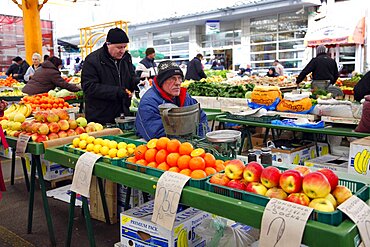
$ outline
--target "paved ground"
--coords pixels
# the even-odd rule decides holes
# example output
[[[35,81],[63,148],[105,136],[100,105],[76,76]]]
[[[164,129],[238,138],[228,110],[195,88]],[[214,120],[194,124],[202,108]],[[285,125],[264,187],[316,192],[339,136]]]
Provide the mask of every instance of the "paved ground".
[[[42,247],[51,246],[48,235],[48,231],[42,204],[40,189],[36,185],[33,224],[33,229],[32,234],[27,234],[28,195],[24,181],[21,165],[19,160],[17,161],[16,172],[16,182],[14,186],[10,186],[10,160],[2,159],[2,167],[7,187],[7,191],[3,193],[3,197],[0,203],[0,246],[3,247],[17,246],[15,247],[23,246],[27,247],[32,246]],[[64,246],[66,235],[68,219],[68,204],[54,199],[50,198],[48,199],[52,217],[57,244],[57,246]],[[93,225],[93,229],[95,236],[96,246],[103,247],[107,246],[112,247],[114,243],[119,242],[119,224],[109,225],[92,219]],[[82,211],[78,207],[75,211],[75,217],[72,241],[72,246],[76,246],[80,247],[89,246],[85,225],[85,221],[82,215]]]

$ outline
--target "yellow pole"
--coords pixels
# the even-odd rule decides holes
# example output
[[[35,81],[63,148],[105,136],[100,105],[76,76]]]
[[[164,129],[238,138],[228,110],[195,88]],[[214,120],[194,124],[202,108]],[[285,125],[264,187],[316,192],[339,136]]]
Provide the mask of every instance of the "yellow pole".
[[[26,54],[26,61],[30,64],[32,64],[32,54],[36,52],[42,55],[42,36],[40,18],[40,10],[43,5],[39,5],[39,0],[22,0],[22,5],[21,5],[23,13],[24,37],[25,46]]]

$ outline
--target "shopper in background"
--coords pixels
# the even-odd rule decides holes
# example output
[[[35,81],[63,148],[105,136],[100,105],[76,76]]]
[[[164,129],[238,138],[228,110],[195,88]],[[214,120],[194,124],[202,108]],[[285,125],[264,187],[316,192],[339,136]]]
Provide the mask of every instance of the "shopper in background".
[[[80,90],[78,87],[65,81],[61,76],[60,70],[62,66],[62,60],[59,58],[54,56],[49,58],[49,59],[40,65],[42,66],[36,70],[32,77],[21,91],[29,95],[33,95],[43,93],[45,93],[58,87],[66,89],[72,92],[76,92]]]
[[[146,57],[139,62],[137,66],[136,71],[137,76],[141,79],[150,78],[154,78],[154,77],[157,73],[157,66],[154,60],[156,55],[155,52],[154,48],[147,48],[145,52],[146,56]]]
[[[280,76],[284,76],[284,68],[282,64],[277,60],[275,60],[273,64],[275,67],[276,73]]]
[[[354,99],[359,102],[367,95],[370,95],[370,71],[368,71],[360,80],[355,86],[354,89]]]
[[[270,67],[266,75],[266,76],[271,77],[276,77],[280,75],[276,72],[276,71],[274,67]]]
[[[302,71],[297,78],[297,84],[301,83],[305,78],[308,74],[312,72],[312,78],[313,80],[311,86],[312,88],[319,87],[325,89],[331,84],[335,83],[339,76],[337,64],[331,57],[326,54],[326,47],[323,45],[319,45],[316,50],[318,55],[310,61]]]
[[[17,59],[15,57],[13,60],[12,58],[12,63],[9,67],[5,74],[8,76],[12,76],[17,73],[18,73],[19,69],[19,65],[18,64],[15,60]]]
[[[184,77],[181,69],[175,62],[169,61],[163,61],[158,66],[158,74],[154,79],[153,85],[144,95],[141,99],[136,117],[135,127],[136,125],[137,135],[147,140],[162,137],[166,135],[158,106],[164,103],[171,103],[180,107],[193,105],[199,103],[188,94],[186,88],[182,88],[181,85]],[[200,121],[198,133],[202,136],[206,135],[204,134],[203,127],[208,131],[208,123],[206,115],[202,109],[200,115]]]
[[[30,79],[34,74],[36,70],[40,67],[41,61],[41,55],[37,53],[34,53],[32,56],[32,60],[33,64],[28,68],[24,76],[24,79],[27,83]]]
[[[137,82],[131,56],[126,49],[129,39],[126,33],[121,28],[114,28],[109,30],[106,41],[102,47],[88,55],[84,62],[81,75],[82,88],[84,92],[85,100],[85,112],[87,120],[104,124],[111,123],[115,123],[115,118],[120,116],[120,114],[130,115],[129,109],[131,102],[131,94],[137,87]]]
[[[198,81],[202,79],[203,78],[207,78],[206,74],[204,73],[203,66],[201,62],[202,58],[203,60],[203,55],[201,54],[197,54],[188,64],[187,68],[187,72],[185,78],[187,80],[193,80]]]
[[[17,80],[20,81],[24,81],[24,76],[26,72],[29,67],[29,64],[24,60],[20,57],[18,56],[14,58],[13,61],[15,61],[18,66],[18,70],[17,72],[12,74],[12,77]]]
[[[47,61],[48,60],[50,56],[46,54],[45,54],[43,58],[43,61]]]
[[[247,64],[246,66],[245,73],[244,71],[245,75],[251,76],[249,75],[253,75],[252,74],[253,69],[252,69],[250,64]]]

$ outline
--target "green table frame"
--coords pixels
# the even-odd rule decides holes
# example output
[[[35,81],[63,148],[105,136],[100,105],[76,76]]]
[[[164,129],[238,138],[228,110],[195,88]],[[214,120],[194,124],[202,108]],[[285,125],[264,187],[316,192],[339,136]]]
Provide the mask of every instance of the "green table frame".
[[[248,146],[252,147],[251,135],[248,127],[262,127],[267,128],[265,135],[264,141],[265,143],[268,133],[269,129],[273,129],[286,130],[296,132],[301,132],[310,133],[314,134],[314,139],[316,144],[317,136],[318,134],[338,136],[353,137],[361,138],[365,137],[370,136],[370,134],[368,133],[354,132],[354,128],[342,127],[338,127],[326,126],[325,128],[315,129],[311,128],[295,127],[279,125],[275,125],[270,123],[264,123],[256,122],[241,120],[237,120],[228,118],[224,115],[216,116],[216,121],[223,123],[230,122],[228,123],[233,123],[245,126],[242,137],[242,141],[243,143],[246,136],[248,139]],[[240,154],[243,145],[241,145]]]
[[[182,193],[181,199],[181,203],[218,215],[258,228],[260,228],[264,207],[258,205],[228,197],[196,188],[185,186]],[[319,246],[336,247],[350,247],[357,246],[359,239],[359,233],[355,224],[349,220],[345,220],[338,226],[333,226],[309,220],[306,225],[303,239],[303,243],[313,247]],[[155,188],[158,178],[127,169],[100,162],[96,162],[94,169],[93,174],[98,177],[104,178],[112,181],[121,184],[147,192],[151,194],[155,194]],[[45,153],[45,159],[57,162],[67,167],[74,168],[79,156],[63,151],[61,147],[47,149]],[[93,237],[89,233],[90,244],[94,243]],[[90,228],[89,232],[92,232],[92,227],[90,222],[86,227]],[[70,220],[73,220],[73,214],[69,214]],[[69,226],[68,231],[72,231]],[[71,204],[73,202],[71,197]]]

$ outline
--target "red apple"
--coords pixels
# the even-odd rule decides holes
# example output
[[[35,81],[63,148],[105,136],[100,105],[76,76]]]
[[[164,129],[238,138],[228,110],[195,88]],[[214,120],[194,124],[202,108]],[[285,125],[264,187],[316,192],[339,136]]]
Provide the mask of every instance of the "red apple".
[[[228,162],[225,168],[225,172],[226,176],[230,179],[241,179],[243,176],[244,167],[245,167],[243,162],[237,159],[235,159]]]
[[[338,185],[332,192],[332,193],[336,200],[338,205],[339,205],[345,201],[352,196],[352,192],[346,187],[341,185]]]
[[[302,175],[299,171],[293,170],[287,170],[281,174],[279,182],[280,187],[286,192],[290,194],[291,193],[297,193],[301,191],[302,187],[303,176]]]
[[[210,179],[210,183],[216,184],[224,186],[228,186],[227,185],[230,180],[225,174],[217,173],[218,174],[214,174]]]
[[[41,122],[45,122],[47,118],[47,114],[46,116],[45,112],[41,111],[39,111],[35,113],[34,116],[35,120]]]
[[[67,135],[69,136],[72,136],[77,135],[74,129],[70,129],[67,131]]]
[[[58,114],[57,116],[55,113],[51,112],[50,111],[47,115],[47,121],[51,123],[54,122],[58,122],[59,120]]]
[[[331,191],[332,191],[337,187],[339,180],[338,176],[332,170],[326,168],[320,169],[317,171],[325,175],[329,182],[331,187]]]
[[[269,167],[263,169],[260,179],[262,184],[266,187],[269,188],[276,187],[279,185],[279,181],[281,174],[280,170],[277,168],[273,166],[269,166]]]
[[[60,128],[57,122],[52,122],[49,124],[49,128],[50,132],[55,133],[59,132],[60,130]]]
[[[304,176],[311,172],[311,170],[306,166],[296,166],[293,170],[299,171],[299,172]]]
[[[47,124],[43,123],[39,125],[38,132],[40,134],[47,135],[49,132],[49,128]]]
[[[245,168],[244,167],[243,176],[244,180],[248,182],[259,182],[261,174],[264,168],[262,165],[257,162],[249,162]]]
[[[16,131],[14,134],[14,137],[20,137],[18,136],[22,133],[20,131]]]
[[[63,130],[59,131],[58,134],[59,138],[63,138],[68,136],[67,132]]]
[[[254,193],[256,194],[265,195],[267,191],[267,188],[263,185],[260,183],[256,182],[252,182],[248,184],[245,190],[248,192]]]
[[[82,127],[77,127],[75,130],[76,134],[77,134],[80,135],[78,134],[86,133],[85,129]]]
[[[48,136],[44,135],[38,135],[37,139],[35,141],[39,143],[40,142],[47,141],[48,140]]]
[[[23,122],[21,125],[21,129],[22,131],[26,131],[26,129],[27,129],[30,124],[31,126],[31,123],[27,121]]]
[[[271,198],[275,198],[279,199],[284,200],[287,198],[287,194],[286,193],[283,189],[274,187],[269,189],[268,189],[265,195],[266,196]]]
[[[96,131],[94,126],[90,125],[91,126],[86,126],[85,129],[86,133],[95,132]]]
[[[303,193],[293,193],[289,195],[288,196],[286,199],[287,201],[302,205],[307,206],[309,205],[310,201],[310,200],[307,195],[306,195]]]
[[[333,212],[335,209],[331,202],[327,199],[323,198],[315,198],[317,199],[313,199],[309,204],[309,207],[314,208],[316,210],[324,212]]]
[[[240,180],[230,180],[227,184],[226,186],[232,188],[241,190],[245,190],[245,184]]]
[[[322,173],[318,172],[312,172],[304,176],[302,185],[303,191],[307,196],[314,199],[315,198],[323,198],[327,196],[330,193],[331,189],[330,184],[328,180]]]
[[[68,120],[69,126],[69,128],[72,129],[76,129],[78,125],[76,121],[72,119],[70,119]]]
[[[31,135],[31,139],[34,141],[36,141],[37,137],[38,139],[39,134],[38,133],[34,133]]]
[[[59,137],[57,133],[51,132],[53,133],[49,133],[48,136],[49,140],[52,140],[60,138]]]
[[[67,120],[60,120],[59,119],[58,124],[60,128],[60,130],[68,130],[69,128],[69,124]]]
[[[34,133],[38,133],[39,128],[41,125],[41,123],[35,122],[33,123],[32,124],[30,128],[30,132]]]
[[[53,111],[57,116],[58,114],[59,119],[62,120],[67,120],[69,119],[69,115],[67,111],[63,109],[53,109]]]

